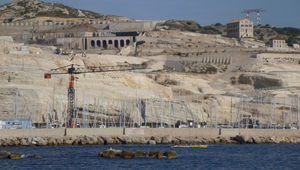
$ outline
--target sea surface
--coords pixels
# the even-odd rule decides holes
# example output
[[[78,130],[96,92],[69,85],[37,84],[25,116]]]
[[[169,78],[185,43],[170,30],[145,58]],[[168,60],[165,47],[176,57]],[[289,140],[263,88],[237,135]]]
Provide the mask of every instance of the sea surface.
[[[102,146],[69,146],[47,147],[0,147],[0,151],[21,152],[26,153],[26,158],[20,160],[0,159],[0,169],[85,169],[138,169],[142,170],[151,169],[179,169],[183,170],[188,169],[258,169],[300,169],[300,145],[285,144],[275,145],[271,144],[269,145],[263,144],[261,145],[209,145],[208,148],[171,148],[171,145],[124,145]],[[117,158],[115,159],[98,158],[98,153],[110,148],[117,149],[125,149],[133,151],[139,150],[146,151],[159,151],[163,152],[169,150],[175,150],[178,155],[178,159],[169,160],[165,159],[160,160],[152,158],[126,159]],[[31,157],[35,154],[41,155],[42,159],[35,159]]]

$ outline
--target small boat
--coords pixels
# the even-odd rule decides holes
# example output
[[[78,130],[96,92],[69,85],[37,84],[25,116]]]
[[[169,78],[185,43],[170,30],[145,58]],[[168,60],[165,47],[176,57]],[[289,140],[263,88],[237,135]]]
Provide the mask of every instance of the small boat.
[[[177,145],[174,145],[171,147],[176,148],[206,148],[209,146],[207,145],[190,145],[181,144]]]

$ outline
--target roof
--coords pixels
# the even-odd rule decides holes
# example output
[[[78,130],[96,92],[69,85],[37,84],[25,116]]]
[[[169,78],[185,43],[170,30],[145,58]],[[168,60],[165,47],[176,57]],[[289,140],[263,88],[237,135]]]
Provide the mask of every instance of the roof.
[[[247,20],[252,21],[246,18],[241,18],[243,19],[239,19],[233,20],[226,24],[228,24],[237,23],[243,20]]]
[[[280,37],[276,37],[274,38],[270,39],[272,40],[286,40],[284,38]]]

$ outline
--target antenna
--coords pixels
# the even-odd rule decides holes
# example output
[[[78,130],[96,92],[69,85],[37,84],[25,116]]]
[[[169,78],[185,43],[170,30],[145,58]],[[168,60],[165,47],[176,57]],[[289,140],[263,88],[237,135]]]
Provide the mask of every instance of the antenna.
[[[247,10],[242,10],[244,11],[240,12],[246,14],[246,18],[250,19],[249,18],[250,14],[252,13],[256,13],[257,15],[257,25],[261,25],[261,17],[260,13],[261,13],[266,11],[262,9],[245,9]]]

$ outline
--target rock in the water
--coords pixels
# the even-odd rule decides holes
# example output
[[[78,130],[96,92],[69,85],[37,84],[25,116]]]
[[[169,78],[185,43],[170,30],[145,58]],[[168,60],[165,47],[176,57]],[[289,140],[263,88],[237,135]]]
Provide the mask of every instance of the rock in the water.
[[[22,153],[13,153],[9,155],[9,158],[12,159],[21,159],[25,157],[26,156]]]
[[[57,144],[56,138],[52,137],[49,137],[48,140],[48,145],[51,146],[56,146]]]
[[[37,145],[40,146],[46,146],[47,144],[47,140],[44,139],[46,138],[38,137],[37,136],[36,142],[37,140]]]
[[[231,140],[233,140],[239,143],[240,144],[245,144],[246,142],[245,137],[241,135],[237,135],[237,136],[231,138]]]
[[[101,136],[98,136],[97,139],[98,143],[96,144],[100,145],[103,145],[104,143],[104,141]]]
[[[102,155],[98,155],[103,157],[106,158],[116,158],[114,157],[119,156],[121,151],[112,149],[111,149],[104,151]]]
[[[102,138],[104,142],[105,145],[110,145],[114,144],[114,139],[113,141],[112,137],[108,136],[103,136]]]
[[[9,156],[10,154],[11,156],[11,153],[6,151],[1,151],[0,154],[0,158],[8,158]]]
[[[163,154],[160,152],[158,152],[157,157],[158,159],[162,159],[163,158]]]
[[[148,158],[150,153],[149,152],[145,152],[145,157]]]
[[[41,159],[41,156],[36,154],[34,156],[35,159]]]
[[[142,151],[138,150],[134,153],[134,157],[137,158],[141,158],[145,156],[145,155]]]
[[[164,154],[165,157],[166,155],[167,159],[176,159],[178,157],[176,152],[174,151],[166,151]]]
[[[135,144],[147,144],[147,142],[143,136],[135,136],[133,137],[132,138],[132,143]]]
[[[163,154],[159,151],[155,151],[157,152],[151,152],[149,153],[149,157],[161,159],[163,156]]]
[[[161,143],[164,144],[171,144],[172,142],[172,136],[167,135],[169,136],[164,136],[162,139]]]
[[[122,157],[120,158],[129,159],[130,159],[134,157],[134,153],[130,151],[126,150],[123,150],[120,156]]]
[[[156,143],[156,141],[154,140],[150,140],[149,139],[148,144],[153,145],[157,144]]]
[[[152,135],[151,140],[155,140],[156,142],[156,144],[161,144],[162,138],[163,137],[157,136],[153,136]]]

